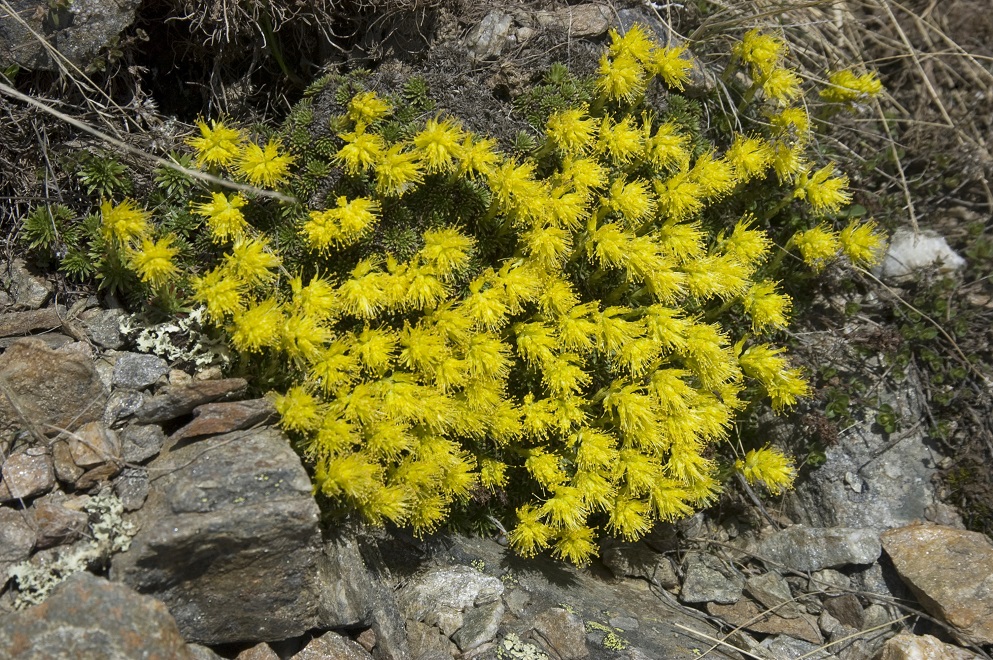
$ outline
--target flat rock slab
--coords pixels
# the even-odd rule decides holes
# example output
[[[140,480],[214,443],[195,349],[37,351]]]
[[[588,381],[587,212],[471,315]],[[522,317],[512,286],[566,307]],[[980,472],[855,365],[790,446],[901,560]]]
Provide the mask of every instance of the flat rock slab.
[[[749,631],[766,634],[783,634],[815,644],[820,644],[824,642],[816,621],[811,615],[803,613],[793,618],[782,617],[767,608],[747,599],[743,599],[732,605],[724,605],[717,603],[707,603],[707,610],[710,614],[720,617],[733,626],[742,627]]]
[[[915,594],[923,607],[931,614],[947,622],[958,632],[963,641],[982,644],[993,644],[993,543],[983,534],[932,524],[922,524],[886,531],[882,536],[883,547],[892,560],[899,575]]]
[[[71,576],[54,590],[45,602],[8,615],[0,620],[0,652],[6,660],[44,660],[52,658],[105,658],[115,660],[142,658],[146,660],[194,660],[176,624],[165,605],[152,598],[138,594],[128,587],[83,572]]]
[[[299,635],[315,626],[318,609],[318,559],[322,548],[318,526],[319,510],[311,494],[310,480],[285,436],[273,428],[216,436],[160,455],[148,465],[150,486],[147,503],[136,514],[140,528],[128,551],[114,557],[110,576],[167,603],[186,639],[204,644],[280,640]]]
[[[754,544],[749,550],[760,559],[767,559],[789,569],[805,572],[850,565],[872,565],[882,553],[878,533],[871,529],[834,527],[822,528],[795,525],[776,532]]]
[[[9,395],[0,396],[0,432],[20,429],[30,422],[40,433],[53,434],[60,429],[74,430],[80,425],[101,418],[107,397],[107,393],[91,360],[77,353],[55,351],[39,339],[25,338],[10,346],[0,357],[0,379]],[[9,400],[14,399],[16,407]]]
[[[179,385],[169,385],[161,389],[156,395],[146,399],[135,415],[139,423],[162,423],[192,413],[198,406],[215,401],[239,398],[247,390],[247,381],[239,377],[221,380],[195,381]]]
[[[174,444],[186,439],[241,430],[270,421],[275,418],[276,412],[272,402],[266,398],[241,401],[209,403],[199,406],[193,411],[194,419],[170,436],[170,442]]]

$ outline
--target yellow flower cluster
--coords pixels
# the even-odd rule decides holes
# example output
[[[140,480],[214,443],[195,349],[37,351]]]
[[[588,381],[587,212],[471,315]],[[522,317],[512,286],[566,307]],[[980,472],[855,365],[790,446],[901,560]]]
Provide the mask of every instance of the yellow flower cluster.
[[[272,356],[299,378],[275,400],[284,428],[293,433],[313,465],[316,491],[359,510],[370,522],[392,521],[425,533],[444,522],[453,508],[483,489],[515,493],[518,517],[509,535],[512,548],[526,556],[549,548],[558,556],[580,564],[596,554],[599,529],[632,540],[645,535],[655,521],[683,517],[712,500],[721,488],[711,446],[727,438],[734,416],[754,390],[765,391],[778,411],[809,392],[803,377],[763,335],[787,326],[792,302],[764,270],[774,244],[750,214],[716,237],[702,223],[701,212],[753,182],[782,182],[786,201],[805,200],[816,215],[847,204],[846,178],[834,176],[832,164],[813,172],[804,159],[809,121],[804,108],[786,103],[799,95],[799,80],[784,65],[782,40],[750,31],[736,51],[775,107],[766,132],[735,135],[725,147],[699,148],[680,125],[632,108],[656,76],[670,89],[683,89],[692,67],[683,47],[660,47],[637,25],[612,39],[595,80],[596,97],[590,104],[552,112],[537,159],[518,160],[498,152],[494,140],[470,134],[455,118],[433,117],[408,139],[390,140],[379,129],[394,107],[372,91],[355,94],[340,120],[339,147],[331,159],[348,177],[330,208],[313,209],[294,227],[315,263],[368,238],[406,194],[437,178],[468,181],[490,204],[473,225],[427,229],[409,256],[363,252],[341,278],[283,272],[281,254],[244,219],[245,196],[215,192],[192,207],[215,242],[227,246],[223,260],[193,279],[193,296],[241,354]],[[286,181],[293,159],[273,140],[260,147],[221,122],[199,123],[200,136],[189,140],[199,163],[269,188]],[[842,249],[856,262],[867,263],[878,253],[880,239],[870,222],[834,234],[825,224],[790,241],[817,268]],[[131,206],[105,212],[106,232],[122,242],[141,241],[134,267],[150,282],[166,278],[170,241],[147,242],[147,218]],[[773,493],[790,484],[794,468],[776,449],[748,453],[737,468],[749,482],[764,482]],[[482,226],[505,237],[506,251],[481,259]],[[728,322],[729,309],[751,327]]]
[[[153,227],[151,223],[151,213],[137,207],[132,200],[126,199],[116,205],[106,200],[101,205],[101,235],[105,243],[107,252],[119,255],[137,276],[156,290],[164,285],[180,271],[174,260],[179,248],[172,247],[176,237],[170,234],[153,241]]]

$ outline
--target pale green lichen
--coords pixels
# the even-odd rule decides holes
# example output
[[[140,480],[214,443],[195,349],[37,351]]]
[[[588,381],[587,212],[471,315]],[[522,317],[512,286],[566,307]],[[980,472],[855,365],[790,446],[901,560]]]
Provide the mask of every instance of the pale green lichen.
[[[136,316],[122,317],[119,324],[121,333],[134,342],[136,348],[139,352],[157,355],[171,362],[181,362],[192,363],[198,367],[217,366],[223,367],[229,364],[232,356],[230,350],[224,342],[213,338],[204,333],[204,308],[200,306],[193,309],[185,316],[169,322],[149,324],[146,319]]]
[[[496,653],[499,660],[549,660],[549,656],[539,648],[533,644],[523,641],[516,633],[508,633],[501,642],[497,649]]]
[[[52,556],[42,559],[38,556],[12,566],[8,570],[8,576],[15,581],[13,608],[20,609],[43,602],[54,588],[70,576],[78,572],[88,570],[91,566],[105,563],[112,554],[127,550],[136,531],[133,525],[123,518],[124,509],[121,500],[109,490],[89,498],[83,508],[90,516],[90,539],[74,545],[59,549]]]
[[[601,632],[605,634],[600,644],[606,649],[619,651],[628,648],[629,645],[627,641],[617,634],[619,630],[595,621],[586,621],[585,626],[587,632]]]

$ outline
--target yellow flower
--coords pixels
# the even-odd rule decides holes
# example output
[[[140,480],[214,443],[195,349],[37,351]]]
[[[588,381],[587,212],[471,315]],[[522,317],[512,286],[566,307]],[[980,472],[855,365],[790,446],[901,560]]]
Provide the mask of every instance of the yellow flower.
[[[598,555],[598,547],[595,541],[595,534],[591,528],[584,526],[567,528],[560,532],[558,539],[555,543],[553,554],[558,557],[579,566],[588,564],[590,560]]]
[[[635,23],[622,35],[615,29],[610,29],[611,44],[608,50],[609,55],[613,57],[628,56],[633,58],[640,62],[645,62],[649,61],[654,44],[641,24]]]
[[[601,57],[595,85],[596,92],[610,100],[623,101],[627,103],[631,103],[644,93],[646,83],[645,70],[634,56],[626,52],[622,52],[616,57],[612,59],[605,52]]]
[[[829,74],[828,79],[829,86],[820,92],[820,96],[826,101],[834,103],[851,103],[872,98],[879,95],[884,89],[875,72],[858,75],[850,70],[843,70]]]
[[[421,159],[429,173],[442,172],[453,170],[462,154],[462,142],[464,134],[458,123],[451,119],[446,119],[439,121],[436,117],[428,120],[423,130],[413,137],[413,143]]]
[[[646,502],[628,497],[620,496],[615,499],[612,508],[609,512],[608,529],[621,536],[626,540],[632,542],[637,541],[651,530],[652,521],[649,515],[649,507]]]
[[[732,163],[730,157],[731,152],[723,158],[715,158],[712,151],[708,151],[698,157],[690,172],[691,178],[699,185],[703,195],[709,199],[720,199],[733,190],[739,180],[748,180],[742,174],[741,170]]]
[[[636,158],[643,150],[643,131],[637,127],[631,117],[627,116],[618,123],[605,116],[601,123],[597,145],[597,151],[607,155],[615,165],[626,163]]]
[[[586,116],[585,107],[554,112],[546,122],[546,135],[564,154],[579,154],[589,149],[592,145],[597,128],[594,120]]]
[[[549,526],[541,521],[540,512],[531,505],[527,504],[520,507],[516,511],[518,522],[514,529],[508,535],[509,542],[514,551],[525,557],[532,557],[542,550],[548,547],[553,531]]]
[[[746,214],[736,224],[730,236],[726,238],[721,234],[721,247],[724,252],[733,256],[746,266],[755,266],[768,256],[772,243],[765,232],[751,228],[756,218],[751,214]]]
[[[279,342],[284,319],[280,304],[275,299],[269,298],[243,311],[235,313],[232,320],[233,324],[229,331],[231,340],[237,350],[242,353],[259,351],[266,347],[275,347]]]
[[[245,287],[244,283],[221,268],[215,268],[193,281],[194,299],[206,306],[207,316],[216,321],[224,318],[225,316],[239,312],[243,309],[242,298]]]
[[[229,254],[225,255],[225,267],[239,279],[249,285],[254,286],[266,283],[274,278],[275,274],[271,271],[280,265],[281,261],[279,257],[271,252],[267,243],[264,239],[244,239],[235,242]]]
[[[227,127],[222,121],[210,120],[210,127],[202,120],[197,120],[196,125],[200,132],[200,136],[187,139],[187,144],[194,148],[196,152],[196,162],[198,166],[209,165],[227,166],[233,163],[241,153],[241,146],[245,139],[241,131]]]
[[[878,226],[873,220],[862,223],[853,220],[841,231],[839,237],[842,249],[854,265],[862,266],[872,266],[880,261],[883,254],[884,238],[878,231]]]
[[[608,170],[595,160],[590,158],[581,158],[568,156],[563,159],[562,170],[563,179],[571,182],[574,188],[582,194],[592,189],[600,189],[606,185],[608,178]]]
[[[776,292],[775,283],[770,281],[754,282],[743,297],[743,302],[746,313],[751,317],[753,330],[757,332],[768,327],[783,328],[787,326],[792,301],[788,295]]]
[[[379,160],[376,166],[376,190],[380,195],[389,196],[402,196],[415,185],[423,182],[423,173],[416,154],[411,152],[404,152],[401,144],[395,144],[388,149]]]
[[[648,187],[648,183],[640,179],[629,182],[625,182],[623,178],[618,178],[613,183],[607,196],[607,204],[611,210],[620,214],[633,226],[646,216],[653,213],[655,209],[655,201]]]
[[[761,176],[771,165],[775,154],[769,144],[760,138],[742,135],[738,135],[724,156],[732,164],[739,179],[744,181]]]
[[[693,62],[683,56],[687,51],[686,46],[661,47],[653,51],[650,59],[646,65],[649,72],[661,78],[668,87],[682,91],[685,85],[690,79],[690,72],[693,67]]]
[[[308,432],[316,430],[322,422],[321,408],[317,399],[302,386],[298,385],[290,388],[284,395],[276,395],[274,403],[276,410],[280,415],[283,428],[293,431],[302,432]]]
[[[789,144],[778,140],[773,146],[774,155],[772,164],[780,183],[792,182],[807,171],[807,163],[803,156],[804,152],[804,144],[800,141]]]
[[[780,67],[776,67],[763,78],[762,83],[763,92],[770,98],[781,103],[783,103],[793,100],[801,94],[801,79],[792,70]]]
[[[100,207],[102,219],[101,226],[101,232],[105,240],[122,245],[127,245],[138,239],[143,239],[151,232],[151,226],[149,222],[150,212],[138,208],[133,200],[125,199],[120,204],[113,205],[108,201],[102,202]]]
[[[680,134],[677,125],[671,122],[666,122],[658,127],[655,134],[645,140],[645,158],[657,168],[665,168],[676,167],[689,160],[689,137]],[[647,121],[646,127],[651,125]]]
[[[807,200],[815,212],[837,212],[851,201],[851,195],[847,189],[849,181],[847,175],[832,177],[835,167],[834,163],[830,163],[811,175],[807,172],[801,173],[797,182],[794,197]]]
[[[791,460],[777,450],[767,446],[761,449],[748,451],[743,459],[738,459],[735,463],[735,467],[750,484],[761,483],[774,495],[780,494],[783,489],[790,489],[797,472]]]
[[[238,161],[238,170],[252,185],[272,188],[286,180],[289,175],[289,167],[293,164],[294,158],[288,154],[280,153],[281,145],[278,141],[271,140],[266,143],[265,148],[253,143],[248,144],[244,149]]]
[[[837,256],[840,246],[838,236],[825,225],[820,225],[807,231],[799,232],[792,237],[791,241],[800,251],[805,263],[816,270],[820,270],[831,260]]]
[[[171,246],[175,236],[169,235],[155,242],[148,239],[143,239],[140,247],[130,255],[130,264],[142,281],[156,287],[161,286],[179,271],[173,259],[180,249]]]
[[[356,94],[349,103],[348,110],[348,117],[357,125],[366,126],[375,122],[391,112],[392,108],[388,102],[378,97],[376,93],[372,91],[367,91]]]
[[[480,462],[480,483],[489,490],[494,491],[503,487],[507,484],[508,478],[506,473],[508,468],[507,464],[501,461],[483,457]]]
[[[339,248],[354,244],[370,231],[378,220],[379,206],[376,201],[361,197],[349,201],[346,196],[338,196],[335,208],[322,211],[310,211],[308,220],[301,228],[300,233],[304,235],[312,249],[325,253],[333,244]]]
[[[247,200],[239,193],[233,194],[229,197],[222,193],[213,192],[211,201],[193,205],[193,212],[206,218],[212,241],[216,243],[220,243],[232,239],[239,239],[243,237],[247,223],[240,209],[247,204]]]
[[[702,186],[687,170],[676,174],[664,181],[656,180],[653,183],[658,200],[658,206],[668,219],[679,221],[697,214],[704,207],[703,198],[706,192]]]
[[[789,368],[786,359],[781,355],[785,349],[773,347],[767,344],[758,344],[748,348],[739,356],[739,364],[745,375],[755,379],[764,387],[771,398],[774,410],[781,411],[784,407],[794,405],[799,397],[809,396],[810,389],[800,370]]]
[[[781,39],[772,35],[764,34],[757,28],[746,32],[742,39],[733,49],[733,54],[743,62],[751,67],[753,77],[757,79],[767,76],[780,62],[785,50],[785,42]]]
[[[803,137],[808,133],[810,126],[810,120],[807,111],[801,107],[788,107],[775,114],[770,117],[770,121],[773,127],[783,134],[794,130],[798,137]]]
[[[380,161],[386,150],[386,143],[380,135],[362,130],[357,130],[352,132],[341,134],[341,138],[345,143],[334,157],[335,161],[344,167],[346,173],[354,176],[362,173]]]
[[[560,464],[561,459],[557,455],[546,452],[540,449],[532,449],[525,461],[525,467],[534,479],[545,489],[549,489],[566,481],[566,475]]]
[[[459,168],[459,174],[464,175],[468,174],[489,175],[501,158],[496,150],[497,142],[491,138],[478,139],[467,134],[461,148],[461,162]]]

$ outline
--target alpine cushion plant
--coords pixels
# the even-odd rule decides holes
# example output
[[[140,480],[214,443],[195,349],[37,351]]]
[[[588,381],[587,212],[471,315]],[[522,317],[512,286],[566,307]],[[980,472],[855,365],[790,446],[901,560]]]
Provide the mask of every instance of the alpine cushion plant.
[[[480,493],[498,494],[514,511],[506,520],[512,549],[527,557],[547,548],[563,559],[580,564],[595,555],[601,531],[634,541],[660,520],[674,520],[707,505],[720,491],[721,449],[739,410],[765,395],[777,412],[808,394],[808,385],[774,338],[788,323],[792,302],[776,282],[777,249],[758,218],[731,203],[738,199],[758,200],[773,211],[803,202],[819,225],[786,243],[817,269],[842,252],[860,264],[876,260],[881,242],[873,224],[852,225],[836,234],[825,216],[848,203],[847,178],[807,163],[810,128],[798,76],[786,66],[783,40],[751,31],[735,51],[732,66],[747,65],[753,85],[743,92],[758,118],[752,131],[709,140],[645,99],[648,93],[676,98],[693,69],[686,48],[660,46],[638,25],[622,36],[614,31],[593,83],[591,103],[552,111],[544,127],[544,143],[524,160],[503,155],[492,138],[470,134],[455,117],[433,116],[405,137],[388,137],[386,127],[400,102],[366,90],[355,93],[333,125],[340,130],[326,160],[342,172],[326,207],[282,215],[292,228],[292,241],[252,221],[253,196],[211,190],[189,203],[217,257],[187,283],[192,299],[249,362],[279,364],[285,385],[274,399],[283,423],[312,468],[315,492],[375,523],[391,522],[429,533]],[[291,153],[275,137],[259,146],[242,131],[211,120],[189,141],[198,164],[254,185],[291,192],[300,153]],[[124,204],[104,211],[106,236],[127,253],[131,268],[153,287],[177,277],[169,235],[151,241],[145,213]],[[424,226],[406,251],[383,249],[385,232],[397,230],[411,199],[443,201],[432,190],[460,190],[479,202],[460,210],[459,220]],[[775,448],[761,447],[729,464],[747,480],[776,493],[793,483],[792,461]]]

